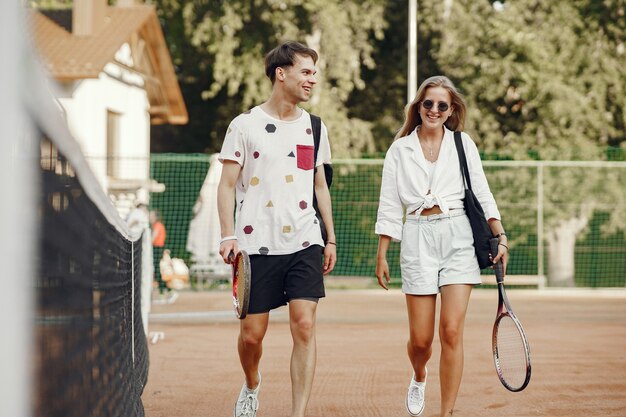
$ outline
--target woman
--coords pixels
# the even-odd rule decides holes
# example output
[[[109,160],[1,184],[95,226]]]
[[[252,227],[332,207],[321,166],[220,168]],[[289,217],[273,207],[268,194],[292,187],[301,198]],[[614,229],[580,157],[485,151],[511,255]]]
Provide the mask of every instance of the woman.
[[[406,119],[385,157],[376,229],[379,239],[376,274],[379,283],[385,290],[390,279],[386,255],[391,239],[401,241],[401,265],[402,288],[406,298],[409,322],[408,355],[414,371],[407,393],[406,406],[410,416],[421,416],[425,406],[424,395],[428,372],[426,365],[432,354],[432,343],[434,338],[437,294],[441,293],[439,332],[441,351],[439,375],[441,383],[441,417],[452,415],[461,380],[463,368],[463,331],[465,317],[472,287],[481,283],[479,266],[474,251],[471,227],[463,208],[464,188],[453,132],[463,130],[466,111],[464,99],[446,76],[436,76],[425,80],[419,88],[415,98],[406,109]],[[485,177],[476,145],[468,135],[463,132],[462,139],[468,162],[472,187],[483,208],[492,232],[500,241],[494,263],[502,259],[505,272],[508,255],[507,238],[500,220],[500,214]]]

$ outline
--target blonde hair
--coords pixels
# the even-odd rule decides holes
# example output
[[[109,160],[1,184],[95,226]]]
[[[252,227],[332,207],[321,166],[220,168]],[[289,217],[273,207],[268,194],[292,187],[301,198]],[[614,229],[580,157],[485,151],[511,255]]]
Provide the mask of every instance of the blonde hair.
[[[403,125],[397,133],[395,139],[409,135],[417,126],[421,125],[422,121],[419,112],[419,106],[425,95],[428,88],[435,87],[443,87],[448,91],[451,97],[451,104],[454,110],[450,116],[444,124],[449,129],[453,131],[460,130],[461,132],[464,128],[466,109],[466,104],[464,99],[451,80],[445,76],[438,75],[428,78],[419,87],[415,97],[411,103],[405,107],[405,120]]]

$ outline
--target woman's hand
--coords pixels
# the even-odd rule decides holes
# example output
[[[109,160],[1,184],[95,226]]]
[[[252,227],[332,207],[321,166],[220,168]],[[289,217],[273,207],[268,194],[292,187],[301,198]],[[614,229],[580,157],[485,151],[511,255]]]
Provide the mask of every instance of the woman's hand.
[[[379,285],[386,290],[388,290],[387,285],[390,281],[389,269],[386,257],[377,257],[376,270],[376,276],[378,280]]]
[[[508,251],[508,244],[505,240],[504,242],[500,241],[498,245],[498,252],[496,256],[493,260],[494,265],[495,264],[500,260],[502,260],[503,274],[503,276],[506,276],[506,273],[509,254]]]
[[[494,237],[497,237],[499,241],[498,246],[498,250],[497,254],[491,254],[490,258],[491,258],[494,265],[501,260],[502,264],[503,276],[506,276],[506,272],[509,254],[508,239],[500,220],[495,218],[488,219],[488,223]]]

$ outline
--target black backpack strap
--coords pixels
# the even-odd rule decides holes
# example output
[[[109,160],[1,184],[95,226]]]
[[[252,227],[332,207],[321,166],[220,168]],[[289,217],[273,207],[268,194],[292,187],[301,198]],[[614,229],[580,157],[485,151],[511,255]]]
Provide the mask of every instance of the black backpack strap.
[[[314,141],[314,176],[317,170],[317,158],[320,145],[321,133],[321,118],[315,115],[310,114],[311,123]],[[326,244],[327,240],[327,235],[326,228],[318,208],[316,195],[315,194],[315,179],[313,182],[313,206],[316,212],[316,216],[319,222],[322,239]],[[332,167],[327,164],[323,164],[323,167],[326,178],[327,185],[330,187],[332,180]]]
[[[315,115],[310,114],[311,124],[313,133],[314,143],[314,168],[317,164],[317,158],[320,144],[321,132],[321,118]]]
[[[317,169],[317,160],[321,137],[321,118],[312,114],[310,114],[312,128],[313,132],[314,142],[314,173]],[[333,169],[330,164],[324,163],[323,166],[326,182],[329,189],[330,189],[333,179]]]
[[[455,131],[454,133],[455,143],[459,160],[461,171],[465,182],[466,188],[472,190],[469,174],[469,170],[463,145],[462,141],[461,132]]]

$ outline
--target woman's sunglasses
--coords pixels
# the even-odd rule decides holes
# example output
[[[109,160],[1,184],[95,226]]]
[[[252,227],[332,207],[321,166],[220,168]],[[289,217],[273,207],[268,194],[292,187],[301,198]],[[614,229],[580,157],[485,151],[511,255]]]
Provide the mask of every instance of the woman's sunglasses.
[[[437,105],[437,110],[442,113],[447,111],[450,107],[447,103],[443,102],[438,102]],[[434,106],[434,102],[431,100],[425,100],[422,102],[422,106],[427,110],[431,110]]]

